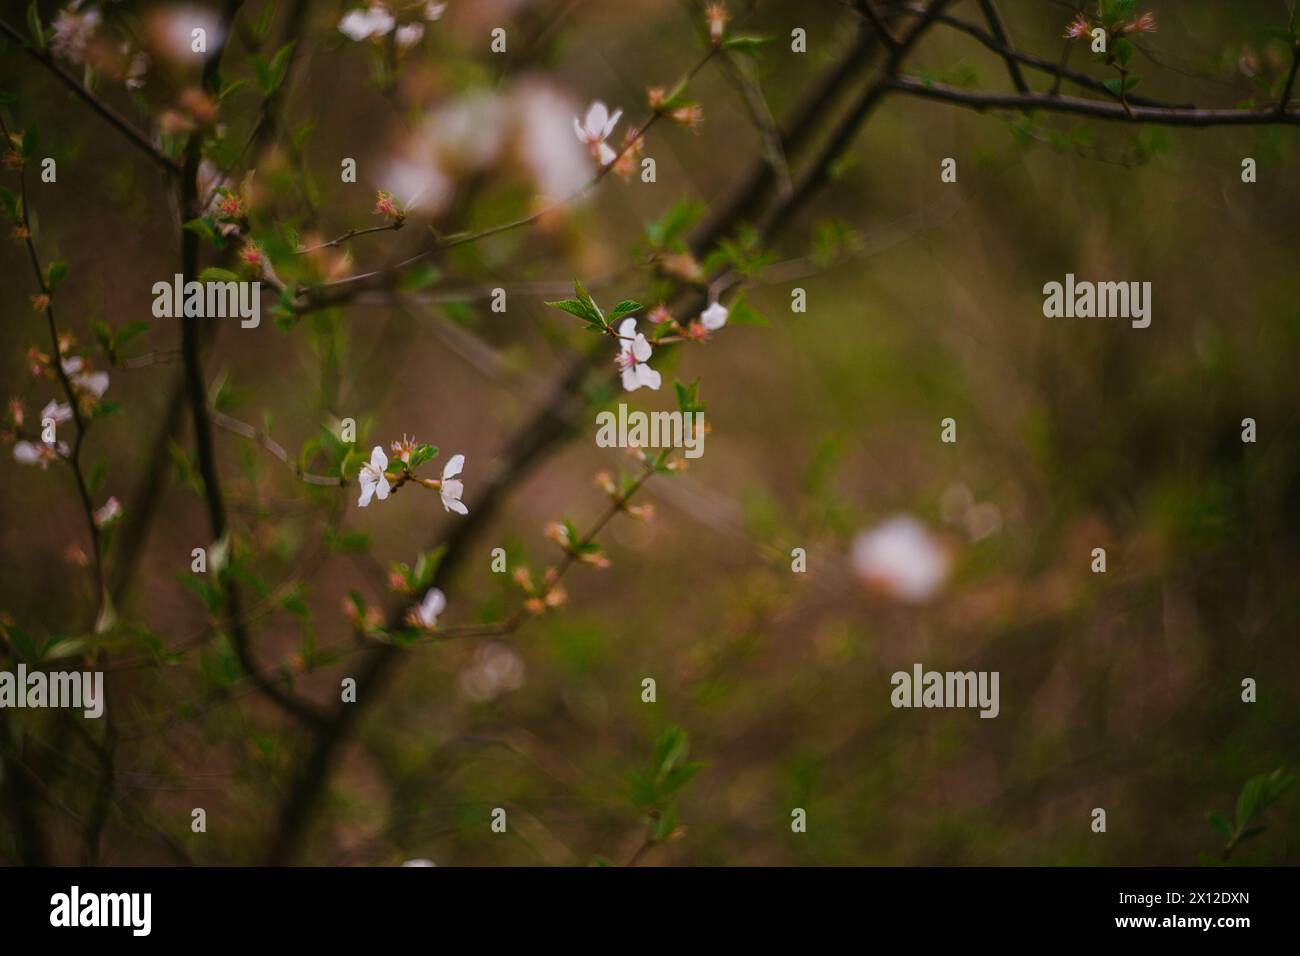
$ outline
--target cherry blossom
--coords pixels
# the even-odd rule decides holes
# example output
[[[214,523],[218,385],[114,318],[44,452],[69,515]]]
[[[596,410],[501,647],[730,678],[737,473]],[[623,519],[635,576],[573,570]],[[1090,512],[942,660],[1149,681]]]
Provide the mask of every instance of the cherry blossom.
[[[124,513],[120,503],[116,497],[110,497],[101,507],[94,512],[94,519],[96,526],[103,528],[117,520]]]
[[[720,302],[715,302],[701,313],[700,320],[707,331],[716,331],[725,326],[728,316],[728,310]]]
[[[411,618],[413,622],[426,629],[431,630],[437,626],[437,617],[445,610],[447,603],[444,593],[439,588],[431,588],[418,606],[412,609]]]
[[[468,508],[461,500],[464,489],[463,482],[454,478],[462,472],[466,457],[462,454],[457,454],[450,459],[443,470],[439,491],[443,507],[448,511],[453,511],[460,514],[468,514]]]
[[[922,603],[934,596],[944,584],[950,572],[951,560],[948,552],[937,538],[919,521],[911,516],[901,515],[889,519],[872,529],[860,532],[853,542],[851,559],[854,570],[865,585],[888,596],[907,603]]]
[[[656,390],[661,386],[661,373],[650,368],[648,362],[652,353],[651,345],[643,334],[636,332],[636,318],[627,318],[619,325],[618,332],[620,352],[615,364],[620,367],[623,386],[628,391],[633,391],[643,386]]]
[[[602,166],[607,165],[615,160],[617,155],[613,149],[607,145],[606,141],[613,131],[622,115],[622,109],[615,110],[611,115],[603,101],[597,100],[591,104],[584,120],[580,121],[576,116],[573,120],[575,133],[580,142],[588,146],[594,156]]]
[[[370,461],[361,467],[358,478],[361,489],[358,505],[365,508],[370,503],[372,496],[377,496],[379,500],[386,500],[390,491],[390,484],[385,474],[388,464],[388,459],[381,446],[376,445],[373,449]]]
[[[397,48],[402,51],[407,50],[419,43],[423,36],[425,29],[424,24],[417,21],[398,27],[394,34],[394,40]]]
[[[61,457],[67,457],[70,453],[70,447],[64,442],[59,442],[55,445],[31,442],[23,440],[15,443],[13,450],[13,454],[16,461],[25,464],[39,465],[44,470],[48,469],[49,463]]]
[[[84,60],[87,45],[101,21],[101,13],[93,6],[81,12],[82,0],[77,0],[58,13],[52,24],[52,34],[49,41],[49,45],[52,52],[74,63],[80,63]]]
[[[369,39],[385,36],[393,30],[396,24],[395,19],[382,4],[373,4],[365,8],[354,9],[345,14],[338,24],[338,29],[351,40],[359,42]]]
[[[73,356],[62,359],[61,363],[64,372],[68,377],[74,388],[98,398],[102,397],[109,385],[109,376],[107,372],[92,372],[86,366],[83,358],[79,356]]]
[[[66,403],[60,403],[56,400],[51,400],[42,410],[40,417],[42,424],[47,420],[51,420],[56,424],[61,424],[70,421],[73,416],[71,406]]]

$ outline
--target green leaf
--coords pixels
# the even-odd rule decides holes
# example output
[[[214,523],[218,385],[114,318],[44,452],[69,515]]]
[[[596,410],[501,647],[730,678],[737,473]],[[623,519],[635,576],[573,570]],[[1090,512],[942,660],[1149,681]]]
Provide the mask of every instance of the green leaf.
[[[1207,819],[1210,825],[1226,839],[1231,839],[1233,834],[1232,826],[1222,816],[1212,811],[1208,813]]]
[[[591,327],[595,327],[598,331],[603,329],[603,323],[598,315],[592,312],[586,303],[577,299],[566,299],[568,300],[549,301],[544,304],[573,315],[584,320]]]
[[[106,459],[100,459],[93,464],[87,476],[87,486],[89,491],[93,494],[99,491],[102,486],[107,474],[108,466]]]
[[[65,280],[69,272],[68,264],[64,261],[59,260],[50,264],[47,271],[46,283],[51,293]]]
[[[0,185],[0,206],[6,218],[17,223],[21,220],[21,213],[18,198],[12,191]]]
[[[743,293],[733,301],[728,313],[728,323],[734,325],[767,326],[771,324],[768,319],[748,304]]]
[[[134,320],[127,323],[113,334],[112,347],[115,353],[132,340],[150,328],[149,323],[141,320]]]
[[[690,385],[684,385],[679,381],[674,381],[677,403],[679,410],[684,413],[703,412],[705,408],[705,404],[699,400],[699,389],[700,381],[697,377]]]
[[[439,451],[439,447],[429,444],[422,444],[415,447],[410,456],[408,467],[412,471],[438,455]]]
[[[1236,830],[1244,831],[1266,804],[1268,791],[1268,783],[1267,778],[1261,775],[1253,778],[1246,783],[1239,796],[1236,807]]]
[[[640,311],[644,308],[640,303],[632,300],[625,300],[620,302],[615,306],[610,315],[611,322],[629,314]]]
[[[183,223],[183,229],[193,232],[218,246],[221,244],[219,237],[211,220],[206,217],[200,217]]]
[[[1134,50],[1132,43],[1122,36],[1115,40],[1112,49],[1120,66],[1127,67],[1132,57]]]
[[[432,285],[441,279],[442,273],[437,267],[431,264],[425,263],[407,275],[403,276],[399,283],[399,287],[402,291],[411,292],[418,291]]]
[[[39,125],[34,121],[26,127],[22,134],[22,156],[26,159],[30,159],[34,157],[40,145]]]
[[[735,35],[724,40],[722,44],[723,49],[729,50],[752,55],[757,53],[760,47],[772,41],[773,37],[758,35]]]
[[[28,28],[35,42],[35,46],[39,51],[44,52],[46,47],[46,43],[41,23],[37,1],[33,0],[27,8],[26,15]]]
[[[220,283],[229,282],[236,282],[240,281],[239,276],[233,272],[225,269],[214,267],[203,269],[199,276],[199,281],[203,283],[214,282]]]

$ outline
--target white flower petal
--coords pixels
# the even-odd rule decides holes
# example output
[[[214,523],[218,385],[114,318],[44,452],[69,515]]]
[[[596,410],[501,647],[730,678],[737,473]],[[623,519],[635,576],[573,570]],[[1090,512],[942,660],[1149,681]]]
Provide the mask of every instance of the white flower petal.
[[[641,364],[636,367],[636,374],[640,385],[643,385],[653,390],[659,390],[661,383],[661,376],[659,372],[644,364]]]
[[[465,456],[462,454],[457,454],[449,460],[443,470],[442,477],[445,480],[453,477],[461,473],[465,463]]]
[[[607,138],[611,134],[622,115],[622,110],[617,108],[605,123],[602,130],[602,139]]]
[[[41,462],[42,458],[40,450],[33,444],[27,441],[17,441],[13,448],[13,455],[16,461],[26,464],[37,464]]]
[[[376,494],[379,500],[385,500],[389,495],[391,486],[387,478],[381,475],[376,485]]]
[[[606,105],[600,100],[595,100],[591,105],[585,119],[585,128],[588,134],[594,138],[604,138],[603,130],[608,118],[608,111]]]
[[[725,326],[728,316],[728,310],[719,303],[715,302],[702,312],[700,318],[705,328],[711,331],[715,331]]]
[[[633,355],[638,362],[645,362],[652,356],[652,348],[646,337],[642,334],[638,333],[635,337],[631,345],[631,351]]]
[[[641,383],[635,366],[629,366],[624,368],[621,374],[622,383],[625,390],[630,391],[635,391],[640,387]]]
[[[376,489],[377,482],[364,471],[360,477],[360,482],[361,492],[357,502],[359,507],[367,507]]]
[[[388,463],[388,459],[381,446],[377,445],[373,448],[369,465],[381,473],[387,469]]]

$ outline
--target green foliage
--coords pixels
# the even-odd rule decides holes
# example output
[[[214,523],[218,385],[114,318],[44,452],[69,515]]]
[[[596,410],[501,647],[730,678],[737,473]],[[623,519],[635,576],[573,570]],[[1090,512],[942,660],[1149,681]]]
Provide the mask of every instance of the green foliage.
[[[1226,840],[1223,852],[1224,859],[1228,858],[1241,844],[1263,833],[1267,827],[1258,822],[1261,815],[1276,803],[1279,799],[1295,782],[1295,775],[1287,772],[1285,767],[1280,767],[1270,773],[1258,775],[1248,780],[1240,792],[1235,808],[1235,823],[1230,823],[1221,815],[1212,811],[1207,814],[1208,823]]]
[[[670,726],[663,731],[655,744],[648,769],[630,775],[631,798],[635,806],[646,815],[650,843],[663,843],[673,838],[679,827],[675,803],[681,791],[706,765],[701,762],[689,762],[689,735],[680,728]]]

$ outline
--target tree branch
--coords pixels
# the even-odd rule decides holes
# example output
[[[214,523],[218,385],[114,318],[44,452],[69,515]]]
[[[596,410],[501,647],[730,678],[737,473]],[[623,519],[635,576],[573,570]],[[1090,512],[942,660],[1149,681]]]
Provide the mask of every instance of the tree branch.
[[[899,76],[888,83],[889,89],[923,98],[952,103],[979,111],[1003,109],[1027,112],[1038,110],[1088,116],[1099,119],[1149,123],[1157,125],[1191,127],[1284,125],[1300,125],[1300,113],[1230,109],[1210,109],[1144,106],[1107,102],[1089,99],[1043,94],[1005,94],[971,91],[936,83],[927,83],[913,77]]]
[[[25,36],[4,20],[0,18],[0,31],[20,46],[27,54],[40,63],[106,121],[117,129],[129,140],[169,173],[180,173],[181,165],[178,161],[165,153],[146,136],[111,107],[85,88],[77,79],[65,71],[55,60],[51,54],[36,49]]]

